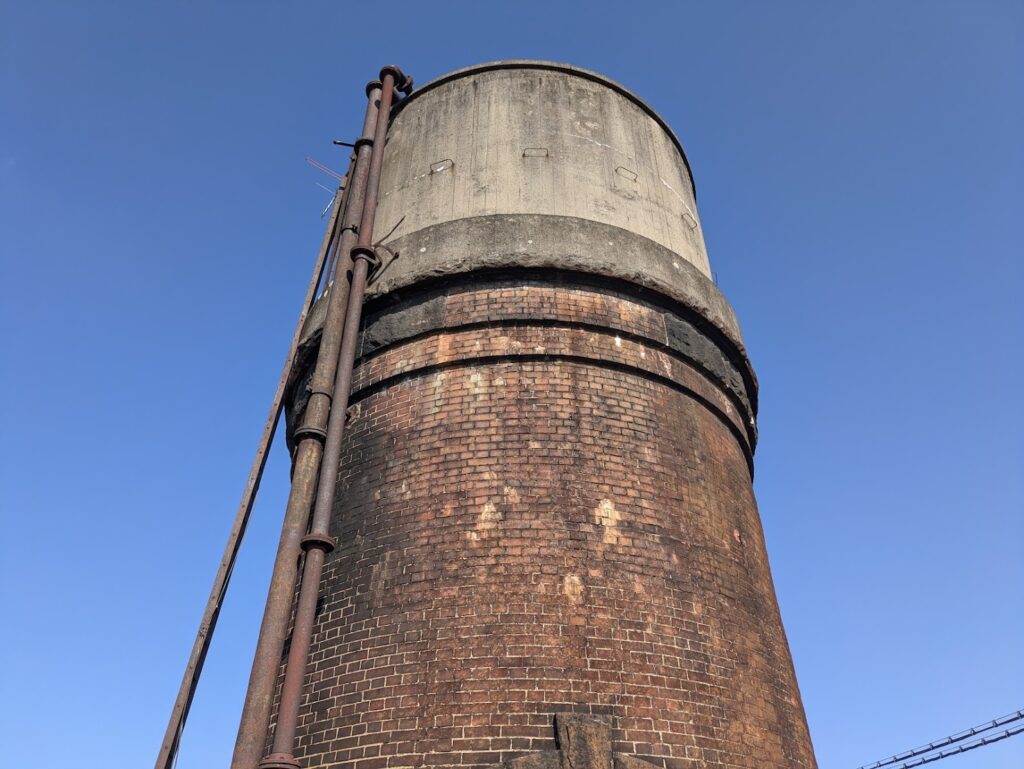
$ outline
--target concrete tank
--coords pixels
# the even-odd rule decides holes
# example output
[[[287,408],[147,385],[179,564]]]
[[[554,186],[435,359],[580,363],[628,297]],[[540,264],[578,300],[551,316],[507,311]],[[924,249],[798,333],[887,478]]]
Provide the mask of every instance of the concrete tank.
[[[450,766],[579,767],[815,767],[813,752],[773,588],[751,481],[757,389],[733,312],[711,279],[690,170],[678,140],[660,117],[633,93],[593,72],[546,62],[497,62],[454,72],[422,87],[398,107],[388,136],[375,239],[385,247],[368,296],[332,531],[340,544],[327,563],[296,754],[303,766],[388,767]],[[301,376],[288,404],[294,426],[306,400]],[[315,311],[307,329],[304,354],[316,349],[322,317]]]

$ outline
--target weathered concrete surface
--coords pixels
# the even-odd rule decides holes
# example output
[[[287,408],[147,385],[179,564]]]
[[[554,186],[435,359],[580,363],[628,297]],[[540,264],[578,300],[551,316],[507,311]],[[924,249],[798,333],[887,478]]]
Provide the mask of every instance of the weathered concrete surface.
[[[747,355],[734,311],[717,286],[692,265],[665,247],[621,228],[571,217],[522,214],[465,218],[430,226],[404,236],[391,236],[381,241],[382,268],[373,275],[366,296],[369,301],[426,281],[449,278],[483,270],[506,269],[554,269],[586,273],[624,280],[667,296],[699,314],[719,330],[741,355]],[[326,304],[322,300],[310,311],[305,337],[312,337],[322,325]]]
[[[716,285],[694,266],[673,251],[628,230],[575,217],[534,214],[501,214],[456,219],[383,240],[387,250],[382,250],[383,269],[374,277],[367,298],[394,292],[421,281],[487,269],[504,268],[549,268],[591,273],[621,279],[662,293],[699,313],[721,331],[743,353],[744,347],[736,315]]]
[[[628,230],[665,247],[709,277],[711,273],[698,217],[691,176],[676,139],[639,99],[596,75],[569,68],[532,62],[496,69],[476,67],[419,90],[397,114],[388,135],[375,238],[401,237],[438,223],[496,214],[541,214],[579,218]]]

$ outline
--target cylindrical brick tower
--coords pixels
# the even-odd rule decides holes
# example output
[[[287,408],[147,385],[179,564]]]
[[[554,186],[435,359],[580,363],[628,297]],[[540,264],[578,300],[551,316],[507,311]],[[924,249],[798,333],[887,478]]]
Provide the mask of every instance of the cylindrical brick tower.
[[[295,755],[305,767],[509,766],[524,769],[758,767],[816,766],[774,591],[751,481],[757,387],[732,310],[711,279],[691,176],[679,142],[663,120],[638,97],[598,74],[559,64],[519,61],[481,65],[450,74],[421,88],[398,107],[388,135],[375,233],[383,257],[368,294],[332,531],[339,544],[327,561]],[[290,425],[296,425],[307,395],[299,375],[289,403]],[[322,315],[314,311],[306,332],[305,353],[316,348]]]

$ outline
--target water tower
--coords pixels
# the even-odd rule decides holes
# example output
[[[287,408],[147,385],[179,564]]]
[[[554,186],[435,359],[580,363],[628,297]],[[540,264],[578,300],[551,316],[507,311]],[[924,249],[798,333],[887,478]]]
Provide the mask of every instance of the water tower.
[[[356,151],[373,157],[361,224],[342,233],[358,246],[341,254],[333,286],[309,314],[285,399],[296,479],[311,477],[302,445],[325,458],[312,525],[305,519],[314,487],[303,480],[291,534],[286,528],[260,647],[235,766],[369,769],[508,766],[512,769],[703,769],[707,767],[816,767],[773,585],[751,482],[758,389],[733,311],[713,281],[687,158],[667,123],[638,96],[595,72],[547,62],[505,61],[455,71],[391,101],[404,76],[389,67],[369,90],[371,107]],[[352,357],[332,395],[313,365],[327,343]],[[329,298],[352,283],[357,306],[348,303],[346,342],[339,342]],[[291,615],[299,538],[305,550],[303,593]],[[337,429],[334,451],[320,412],[329,407]]]

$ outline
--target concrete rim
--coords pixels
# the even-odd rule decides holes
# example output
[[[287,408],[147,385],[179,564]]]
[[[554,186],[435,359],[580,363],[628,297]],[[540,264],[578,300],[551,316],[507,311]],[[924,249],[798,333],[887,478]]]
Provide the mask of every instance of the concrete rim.
[[[633,102],[658,123],[679,151],[687,170],[690,179],[692,191],[696,200],[696,189],[694,177],[690,163],[680,140],[665,120],[645,101],[626,87],[597,72],[565,63],[542,60],[510,59],[482,63],[458,69],[442,75],[413,90],[410,95],[395,105],[393,115],[397,115],[408,103],[415,100],[419,95],[460,78],[480,73],[505,69],[546,70],[562,72],[601,84],[608,87]]]

